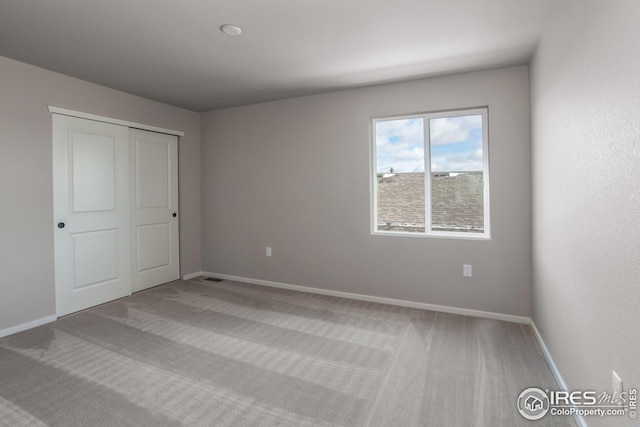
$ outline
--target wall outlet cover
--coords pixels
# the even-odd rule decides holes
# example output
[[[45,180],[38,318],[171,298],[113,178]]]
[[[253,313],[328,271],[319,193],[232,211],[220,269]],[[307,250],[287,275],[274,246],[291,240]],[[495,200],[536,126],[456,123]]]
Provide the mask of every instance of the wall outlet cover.
[[[623,391],[623,384],[621,379],[618,374],[614,371],[612,371],[612,386],[614,395],[616,399],[619,399]]]
[[[463,264],[463,276],[466,277],[472,277],[472,265]]]

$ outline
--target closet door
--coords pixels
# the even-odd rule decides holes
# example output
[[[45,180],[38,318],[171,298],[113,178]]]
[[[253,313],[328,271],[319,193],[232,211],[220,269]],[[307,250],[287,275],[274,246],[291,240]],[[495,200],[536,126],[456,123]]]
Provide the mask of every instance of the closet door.
[[[130,146],[132,189],[131,197],[133,229],[132,237],[133,245],[133,291],[137,291],[168,282],[179,279],[179,246],[177,146],[177,137],[170,135],[135,129],[130,129]]]
[[[60,316],[129,295],[131,291],[130,193],[129,170],[129,129],[123,126],[53,114],[53,163],[55,274],[57,315]]]

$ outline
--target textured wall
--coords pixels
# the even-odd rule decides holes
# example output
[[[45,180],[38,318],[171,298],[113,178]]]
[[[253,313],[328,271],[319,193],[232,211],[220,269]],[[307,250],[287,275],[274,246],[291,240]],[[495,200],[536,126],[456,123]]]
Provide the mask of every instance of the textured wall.
[[[569,388],[574,389],[584,388],[611,391],[611,370],[616,369],[628,387],[640,387],[640,138],[640,57],[638,53],[640,1],[587,1],[569,0],[561,2],[535,56],[532,68],[532,141],[533,175],[534,320]],[[590,426],[619,426],[632,424],[629,419],[598,419],[592,416],[588,421]]]
[[[181,265],[183,274],[200,270],[200,114],[161,104],[0,57],[0,194],[0,312],[0,331],[18,325],[55,314],[54,283],[52,161],[52,123],[48,105],[184,131],[185,135],[179,142],[180,208],[181,216]]]
[[[215,111],[203,114],[203,270],[211,272],[354,293],[524,316],[529,316],[531,292],[529,86],[527,66],[503,69],[379,86]],[[370,173],[371,117],[479,106],[489,105],[492,220],[492,239],[488,241],[434,238],[375,236],[370,234]],[[462,278],[463,263],[474,265],[474,278]],[[273,258],[265,258],[265,246],[273,246]]]

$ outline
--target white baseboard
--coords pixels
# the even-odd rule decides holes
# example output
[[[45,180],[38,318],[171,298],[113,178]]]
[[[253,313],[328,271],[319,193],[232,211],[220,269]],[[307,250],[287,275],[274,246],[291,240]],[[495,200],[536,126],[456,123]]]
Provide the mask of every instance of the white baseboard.
[[[489,319],[506,321],[514,323],[527,324],[531,322],[531,318],[505,314],[453,307],[403,300],[372,296],[310,287],[249,278],[209,272],[201,272],[202,276],[210,277],[273,287],[311,293],[338,297],[371,302],[442,312]]]
[[[187,274],[182,277],[182,280],[190,280],[197,277],[201,276],[204,274],[200,271],[192,273],[188,274]]]
[[[568,388],[557,367],[539,331],[535,325],[532,319],[530,325],[541,349],[550,368],[554,377],[556,380],[560,388],[564,391],[568,391]],[[574,418],[579,427],[588,427],[586,422],[584,418],[578,414],[574,414]]]
[[[29,329],[45,324],[50,323],[57,320],[57,316],[53,315],[49,316],[15,326],[1,330],[0,331],[0,338],[20,332]]]

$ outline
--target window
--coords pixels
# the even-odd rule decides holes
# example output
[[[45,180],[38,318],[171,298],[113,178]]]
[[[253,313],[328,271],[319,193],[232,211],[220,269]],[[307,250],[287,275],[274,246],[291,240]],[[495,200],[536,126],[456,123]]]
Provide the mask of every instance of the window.
[[[372,212],[374,233],[479,238],[489,238],[489,189],[487,108],[410,115],[398,117],[378,118],[373,120],[373,207]]]

